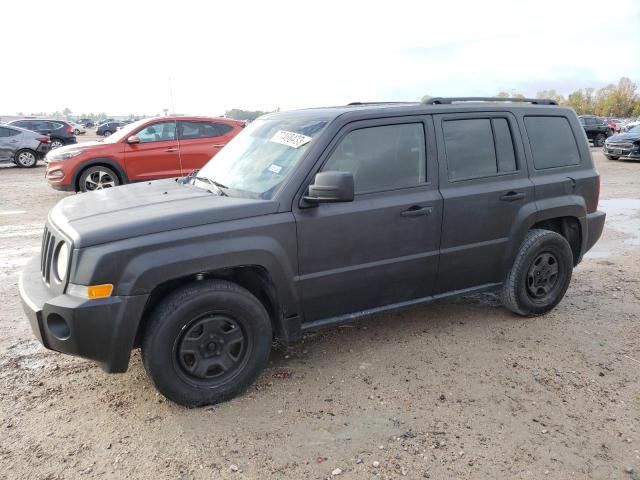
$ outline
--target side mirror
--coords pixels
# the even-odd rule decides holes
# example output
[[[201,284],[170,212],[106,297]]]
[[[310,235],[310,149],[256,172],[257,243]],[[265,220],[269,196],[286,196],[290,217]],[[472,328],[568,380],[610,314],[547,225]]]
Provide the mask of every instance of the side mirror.
[[[127,143],[132,144],[136,144],[140,143],[140,140],[138,136],[136,135],[132,135],[127,138]]]
[[[312,204],[344,202],[350,202],[354,200],[354,181],[353,174],[349,172],[333,171],[327,171],[316,174],[313,184],[309,185],[308,194],[303,197],[305,201]]]

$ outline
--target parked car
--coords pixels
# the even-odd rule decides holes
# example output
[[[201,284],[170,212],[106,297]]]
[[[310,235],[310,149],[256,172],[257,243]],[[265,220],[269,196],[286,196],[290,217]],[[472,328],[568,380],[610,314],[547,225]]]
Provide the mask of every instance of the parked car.
[[[85,126],[79,123],[73,122],[69,122],[72,126],[74,130],[74,134],[77,136],[82,134],[82,135],[86,133],[86,129]]]
[[[47,158],[48,163],[46,177],[50,185],[59,190],[86,191],[111,187],[126,183],[171,177],[177,177],[200,168],[243,128],[243,123],[235,120],[201,117],[161,117],[142,120],[125,126],[100,142],[87,142],[52,152]]]
[[[117,131],[117,130],[125,125],[123,122],[115,121],[103,123],[97,126],[96,133],[97,135],[107,137],[111,135]]]
[[[619,132],[619,128],[620,130],[618,123],[613,119],[608,118],[603,120],[607,123],[611,130],[612,134]]]
[[[49,214],[40,255],[27,264],[18,283],[23,306],[36,338],[50,349],[95,360],[107,372],[126,372],[132,349],[141,345],[143,364],[156,387],[170,400],[186,405],[204,405],[233,398],[255,380],[268,361],[273,339],[293,343],[306,332],[459,295],[495,289],[508,310],[525,317],[550,312],[564,298],[573,270],[601,235],[606,214],[598,211],[599,181],[582,128],[573,110],[559,107],[551,100],[505,99],[514,103],[472,103],[459,99],[432,98],[425,104],[365,104],[274,113],[255,120],[194,176],[148,182],[62,199]],[[125,131],[120,140],[166,134],[165,127],[155,123],[153,132]]]
[[[78,119],[78,123],[85,126],[85,128],[92,128],[96,125],[95,124],[91,119],[84,118],[79,120]]]
[[[621,159],[636,160],[640,160],[640,125],[637,125],[626,132],[614,135],[607,139],[603,148],[603,152],[608,159],[613,160]]]
[[[589,140],[593,142],[594,146],[598,147],[602,147],[606,139],[607,138],[612,135],[612,130],[608,123],[600,117],[584,115],[579,117],[580,121]]]
[[[623,127],[623,132],[629,131],[630,130],[639,125],[640,125],[640,119],[635,120],[630,122],[627,122]]]
[[[49,136],[51,149],[59,148],[65,145],[77,144],[77,140],[72,125],[65,121],[58,120],[36,119],[22,119],[9,122],[8,125],[19,127]]]
[[[49,137],[32,131],[13,126],[5,125],[0,125],[0,162],[10,161],[23,168],[31,168],[36,166],[38,160],[44,158],[50,149]]]

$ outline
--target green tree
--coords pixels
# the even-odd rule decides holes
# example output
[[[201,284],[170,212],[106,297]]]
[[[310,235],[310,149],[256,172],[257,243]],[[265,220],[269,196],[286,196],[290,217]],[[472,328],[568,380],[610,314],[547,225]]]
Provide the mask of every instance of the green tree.
[[[225,112],[224,117],[239,120],[243,120],[252,121],[261,116],[270,112],[260,111],[251,111],[234,108]]]

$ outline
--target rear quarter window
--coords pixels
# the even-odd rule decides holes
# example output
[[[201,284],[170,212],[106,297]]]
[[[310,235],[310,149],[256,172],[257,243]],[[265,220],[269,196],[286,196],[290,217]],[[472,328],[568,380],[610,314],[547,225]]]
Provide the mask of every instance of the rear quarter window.
[[[526,116],[524,120],[530,146],[532,151],[535,169],[540,170],[580,164],[580,157],[576,140],[567,118],[556,116]]]

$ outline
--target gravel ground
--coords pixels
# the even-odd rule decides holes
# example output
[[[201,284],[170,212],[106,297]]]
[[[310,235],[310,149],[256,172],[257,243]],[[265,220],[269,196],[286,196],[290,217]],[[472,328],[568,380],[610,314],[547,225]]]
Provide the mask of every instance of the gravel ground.
[[[0,478],[46,478],[321,479],[330,477],[368,479],[407,478],[640,479],[640,352],[638,324],[640,309],[640,163],[611,162],[593,150],[602,178],[602,207],[609,215],[603,239],[576,270],[564,301],[549,315],[532,319],[519,318],[502,309],[494,297],[486,294],[421,308],[307,336],[301,343],[273,351],[269,366],[246,394],[222,405],[188,410],[164,400],[147,380],[138,352],[134,353],[128,374],[108,375],[89,362],[47,351],[35,341],[22,313],[17,286],[19,270],[30,256],[37,254],[47,210],[67,194],[52,191],[45,182],[43,166],[28,171],[6,166],[0,172]]]

